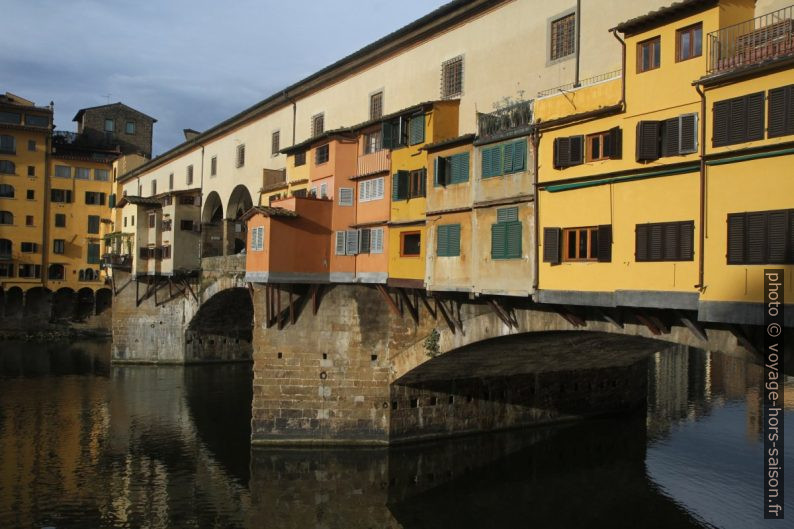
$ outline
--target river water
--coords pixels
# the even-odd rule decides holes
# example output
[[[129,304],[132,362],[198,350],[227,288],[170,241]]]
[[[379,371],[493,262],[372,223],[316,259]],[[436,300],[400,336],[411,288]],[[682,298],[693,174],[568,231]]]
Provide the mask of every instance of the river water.
[[[724,355],[674,347],[649,356],[648,413],[549,427],[466,437],[387,449],[329,450],[250,449],[251,369],[248,365],[172,367],[110,366],[108,343],[37,344],[5,342],[0,343],[0,528],[188,528],[193,527],[294,529],[550,528],[792,527],[791,522],[764,522],[762,515],[761,368]],[[794,383],[788,382],[787,423],[794,426]],[[791,477],[794,473],[794,436],[790,425],[786,443]],[[787,479],[787,515],[794,520],[794,480]]]

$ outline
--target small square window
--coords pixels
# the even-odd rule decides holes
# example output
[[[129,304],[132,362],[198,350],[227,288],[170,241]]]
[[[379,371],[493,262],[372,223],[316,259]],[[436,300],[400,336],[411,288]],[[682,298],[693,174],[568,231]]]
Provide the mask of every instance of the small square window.
[[[113,132],[114,130],[114,119],[108,118],[106,118],[104,122],[104,128],[105,132]]]
[[[598,227],[594,227],[572,228],[563,230],[563,261],[598,261]]]
[[[34,217],[31,215],[26,215],[26,226],[33,226],[34,224]]]
[[[306,161],[306,151],[301,151],[303,152],[296,153],[294,157],[294,166],[296,167],[300,166],[305,165]]]
[[[661,42],[660,37],[656,37],[637,44],[637,72],[640,73],[651,70],[656,69],[660,67],[660,62]]]
[[[312,116],[312,137],[322,134],[324,131],[324,113],[320,113]]]
[[[128,134],[135,134],[136,130],[136,123],[133,121],[127,121],[125,125],[125,133]]]
[[[35,166],[27,166],[27,175],[30,177],[34,177],[35,175]]]
[[[236,153],[236,167],[243,167],[245,164],[245,146],[246,145],[242,144],[237,146]]]
[[[61,239],[54,239],[53,242],[53,253],[58,254],[64,254],[65,248],[65,240]]]
[[[677,30],[676,35],[676,61],[679,62],[703,55],[702,54],[702,24],[700,23],[688,27]]]
[[[442,78],[441,82],[442,92],[442,98],[450,98],[462,95],[463,79],[463,56],[459,56],[442,63]]]
[[[36,151],[36,141],[34,140],[28,140],[28,151]]]
[[[271,144],[271,156],[276,156],[279,154],[280,146],[280,131],[275,131],[272,133]]]
[[[319,165],[325,163],[329,161],[329,144],[324,145],[316,148],[315,151],[315,165]]]
[[[60,228],[66,227],[66,215],[64,214],[55,214],[55,227],[62,227]]]
[[[421,254],[421,232],[405,232],[401,234],[401,256],[408,256],[415,257]]]
[[[34,200],[35,198],[35,190],[28,189],[26,192],[26,198],[29,200]]]
[[[370,96],[370,112],[369,112],[371,120],[379,119],[382,117],[383,109],[383,91],[378,91],[380,92],[375,93]]]

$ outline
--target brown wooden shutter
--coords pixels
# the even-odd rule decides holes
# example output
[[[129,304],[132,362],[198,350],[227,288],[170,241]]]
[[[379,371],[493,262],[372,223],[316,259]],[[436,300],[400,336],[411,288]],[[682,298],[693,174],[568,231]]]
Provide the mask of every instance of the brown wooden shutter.
[[[787,262],[790,264],[794,264],[794,210],[788,210],[788,251]]]
[[[660,153],[659,144],[660,122],[656,121],[640,121],[637,125],[637,140],[636,157],[637,161],[649,161],[658,159]]]
[[[766,241],[766,214],[762,212],[747,213],[746,244],[746,263],[759,264],[764,263],[765,259]]]
[[[766,263],[777,264],[785,263],[787,251],[786,244],[787,226],[788,216],[787,211],[775,211],[767,213],[767,234]]]
[[[597,258],[599,262],[611,262],[612,238],[612,225],[599,225],[597,235],[598,239],[597,240],[598,245],[597,250],[598,253]]]
[[[741,97],[730,100],[729,130],[728,139],[730,144],[741,143],[747,141],[747,106],[745,97]]]
[[[608,135],[610,147],[609,157],[612,159],[622,159],[622,130],[619,126],[614,128],[610,129]]]
[[[745,260],[745,238],[746,216],[743,212],[738,214],[729,214],[727,221],[728,228],[727,245],[727,264],[742,264]]]
[[[560,264],[561,246],[561,229],[556,227],[549,227],[544,228],[543,251],[543,261],[553,264]]]
[[[729,145],[729,125],[731,106],[730,101],[722,101],[714,103],[713,108],[712,143],[714,147]]]
[[[680,245],[680,239],[679,235],[680,229],[678,223],[669,223],[661,226],[663,232],[662,257],[665,260],[678,260],[680,257],[679,251]]]
[[[556,138],[554,142],[555,162],[555,168],[564,168],[570,166],[570,138],[566,137],[562,138]]]
[[[644,225],[637,225],[635,231],[635,261],[648,261],[648,224]]]
[[[662,224],[653,224],[649,226],[648,233],[648,259],[654,261],[658,261],[663,259],[664,232]]]
[[[676,118],[664,120],[662,128],[662,156],[674,156],[679,154],[679,120],[677,116]]]
[[[747,122],[747,141],[764,139],[765,125],[765,92],[759,92],[745,96],[746,102]]]
[[[679,260],[689,261],[694,259],[694,221],[685,221],[680,223],[679,224]]]
[[[788,134],[787,127],[787,106],[790,106],[791,102],[787,95],[790,94],[789,87],[780,87],[769,91],[768,100],[768,134],[769,138],[782,136]]]
[[[698,114],[686,114],[681,116],[680,117],[680,127],[679,150],[679,154],[693,153],[697,152],[698,147],[697,134],[697,126]]]
[[[578,165],[583,163],[584,157],[584,136],[574,136],[569,138],[570,142],[570,152],[569,165]]]

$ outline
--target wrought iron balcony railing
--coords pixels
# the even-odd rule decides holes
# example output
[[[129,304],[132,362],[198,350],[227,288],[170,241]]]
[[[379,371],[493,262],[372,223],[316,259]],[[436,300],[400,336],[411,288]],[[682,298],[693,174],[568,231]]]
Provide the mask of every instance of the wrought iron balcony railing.
[[[532,122],[533,101],[521,101],[509,104],[490,113],[478,113],[478,134],[481,139],[497,137],[510,134],[521,129],[529,129]]]
[[[719,30],[708,34],[708,74],[714,74],[742,67],[755,65],[775,59],[794,56],[794,6],[790,6]]]

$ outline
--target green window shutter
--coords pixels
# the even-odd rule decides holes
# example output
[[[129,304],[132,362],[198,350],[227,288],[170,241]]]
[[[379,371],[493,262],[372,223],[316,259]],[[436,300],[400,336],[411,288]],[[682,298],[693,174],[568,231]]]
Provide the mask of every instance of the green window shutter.
[[[507,257],[507,246],[506,242],[507,234],[507,223],[497,223],[492,225],[492,233],[491,256],[492,259],[503,259]]]
[[[392,200],[395,201],[400,200],[400,194],[399,177],[400,177],[399,173],[394,173],[392,181]]]
[[[399,200],[404,200],[408,198],[409,180],[409,171],[399,171],[393,175],[392,188],[392,200],[396,201]]]
[[[439,225],[437,228],[437,249],[436,253],[438,257],[449,256],[448,250],[449,232],[449,225]]]
[[[449,158],[441,157],[440,156],[435,158],[434,163],[434,187],[444,186],[451,182],[450,177],[451,166]]]
[[[87,248],[87,263],[92,264],[99,264],[99,259],[100,245],[96,243],[88,243]]]
[[[109,207],[111,208],[115,208],[116,204],[116,194],[114,193],[109,195]]]
[[[503,208],[497,209],[497,222],[500,223],[511,222],[518,221],[518,207],[509,207],[507,208]]]
[[[425,116],[424,114],[410,118],[409,123],[409,133],[408,144],[413,145],[423,143],[425,138]]]
[[[514,144],[513,153],[512,168],[512,172],[520,172],[526,170],[527,148],[527,142],[522,139]]]
[[[502,146],[502,150],[503,154],[502,159],[503,163],[500,169],[499,174],[506,174],[514,172],[513,164],[513,160],[515,145],[514,143],[507,143]]]
[[[506,258],[522,258],[522,223],[519,221],[512,221],[507,223],[506,224]]]
[[[395,147],[395,129],[393,121],[386,121],[382,123],[382,144],[384,149],[391,149]]]
[[[454,184],[467,182],[469,177],[469,153],[461,153],[451,156],[449,159],[450,173],[450,178],[449,183]]]
[[[481,178],[486,178],[494,176],[490,174],[491,159],[493,156],[493,150],[488,148],[481,149]]]
[[[498,176],[502,174],[502,146],[500,145],[482,149],[482,178],[486,178]]]
[[[460,240],[461,224],[453,224],[448,226],[448,255],[453,256],[460,256]]]

